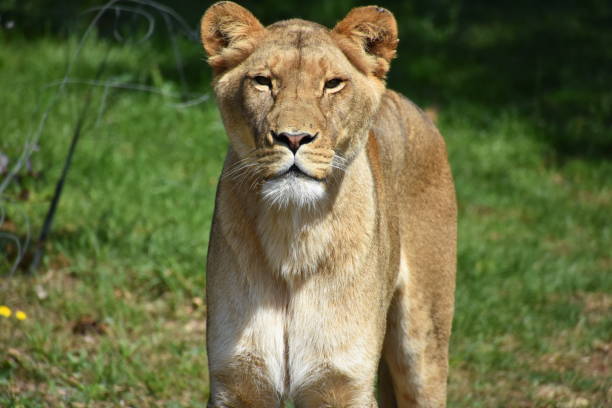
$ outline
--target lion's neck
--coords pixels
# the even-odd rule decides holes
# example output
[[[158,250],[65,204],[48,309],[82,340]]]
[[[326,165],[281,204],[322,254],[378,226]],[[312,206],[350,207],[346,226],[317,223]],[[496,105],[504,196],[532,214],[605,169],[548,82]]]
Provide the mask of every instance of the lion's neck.
[[[375,220],[375,201],[373,180],[370,172],[365,153],[359,155],[347,169],[341,182],[332,189],[317,210],[306,208],[290,208],[278,209],[261,202],[255,214],[255,226],[260,243],[270,268],[284,278],[305,277],[319,271],[333,272],[340,268],[347,272],[354,267],[362,252],[368,250]]]

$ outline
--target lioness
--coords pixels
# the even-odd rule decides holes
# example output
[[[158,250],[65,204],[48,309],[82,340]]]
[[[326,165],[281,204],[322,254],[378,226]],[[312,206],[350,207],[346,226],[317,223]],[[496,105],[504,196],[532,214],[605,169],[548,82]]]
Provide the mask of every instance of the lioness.
[[[456,201],[444,141],[432,123],[406,98],[385,88],[385,76],[398,44],[396,21],[389,11],[375,6],[355,8],[331,30],[306,20],[292,19],[263,27],[251,13],[233,2],[220,2],[207,9],[201,22],[201,38],[214,72],[214,88],[230,145],[218,189],[207,263],[207,344],[211,385],[209,407],[280,407],[289,399],[298,407],[440,407],[445,406],[449,340],[454,302],[456,250]],[[380,400],[377,404],[374,389],[378,377]]]

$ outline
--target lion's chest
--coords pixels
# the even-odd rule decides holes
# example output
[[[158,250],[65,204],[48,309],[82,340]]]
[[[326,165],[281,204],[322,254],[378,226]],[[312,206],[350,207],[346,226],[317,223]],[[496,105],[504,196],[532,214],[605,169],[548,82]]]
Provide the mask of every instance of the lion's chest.
[[[258,224],[258,232],[268,265],[274,273],[278,273],[282,278],[291,279],[296,276],[307,276],[317,271],[320,264],[329,252],[333,232],[328,223],[320,222],[313,222],[305,223],[301,214],[290,214],[286,216],[275,216]]]
[[[232,357],[233,361],[241,361],[254,356],[263,363],[264,371],[262,375],[282,399],[294,399],[305,389],[315,387],[324,378],[335,375],[352,376],[375,371],[377,344],[368,333],[372,331],[371,321],[364,317],[364,311],[357,308],[357,314],[346,313],[337,309],[332,298],[315,298],[314,293],[318,291],[315,283],[311,286],[307,284],[297,292],[292,292],[287,304],[271,308],[265,307],[257,308],[242,331]]]

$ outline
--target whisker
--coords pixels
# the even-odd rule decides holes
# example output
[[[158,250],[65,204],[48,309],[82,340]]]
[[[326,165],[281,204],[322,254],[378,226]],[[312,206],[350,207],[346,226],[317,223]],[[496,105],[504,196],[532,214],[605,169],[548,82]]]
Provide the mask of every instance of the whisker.
[[[346,159],[341,156],[337,153],[336,154],[333,158],[330,164],[331,167],[338,169],[342,171],[346,171],[346,170],[348,163]]]
[[[253,157],[253,153],[256,153],[256,147],[250,151],[246,153],[245,157],[238,160],[226,169],[226,170],[222,176],[222,178],[235,178],[233,177],[249,167],[255,166],[257,163],[256,159]]]

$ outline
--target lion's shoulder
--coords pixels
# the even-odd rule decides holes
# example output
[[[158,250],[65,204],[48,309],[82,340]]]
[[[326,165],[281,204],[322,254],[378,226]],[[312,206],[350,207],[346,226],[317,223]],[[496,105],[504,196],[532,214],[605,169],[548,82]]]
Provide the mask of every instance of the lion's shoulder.
[[[388,89],[383,96],[372,126],[371,136],[368,141],[368,149],[371,166],[380,168],[381,177],[380,181],[390,185],[415,183],[411,178],[424,178],[436,177],[439,172],[447,167],[447,161],[446,144],[438,129],[425,112],[409,99],[400,93]]]

